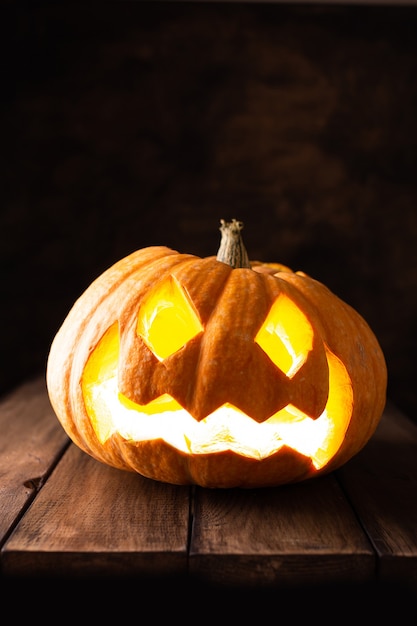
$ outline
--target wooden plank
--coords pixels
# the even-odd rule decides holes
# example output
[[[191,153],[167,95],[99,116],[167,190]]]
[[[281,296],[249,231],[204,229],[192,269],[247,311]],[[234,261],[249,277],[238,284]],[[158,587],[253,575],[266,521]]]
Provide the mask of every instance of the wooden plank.
[[[190,571],[197,577],[216,585],[245,586],[279,586],[306,585],[352,581],[356,583],[373,580],[375,575],[375,554],[370,545],[334,476],[329,475],[306,482],[273,489],[212,491],[199,489],[196,493],[195,504],[195,515],[190,554]]]
[[[10,576],[30,575],[65,576],[157,576],[185,572],[187,563],[187,545],[189,529],[189,488],[167,485],[146,479],[137,474],[114,469],[96,461],[72,444],[4,547],[2,552],[3,572]]]
[[[392,404],[388,403],[376,432],[364,449],[338,472],[341,482],[353,505],[379,557],[378,576],[381,581],[397,582],[417,591],[417,425],[399,411]]]
[[[69,444],[69,440],[57,419],[50,405],[46,390],[44,378],[37,378],[27,382],[6,396],[0,403],[0,473],[1,477],[0,488],[0,547],[19,517],[32,500],[42,485],[51,469]]]
[[[266,490],[208,490],[166,485],[99,464],[70,443],[51,409],[43,378],[24,384],[0,402],[0,468],[2,479],[0,486],[0,527],[4,544],[1,554],[1,568],[6,577],[39,575],[56,576],[115,575],[178,576],[187,572],[188,542],[190,536],[189,569],[193,579],[223,585],[275,587],[346,582],[412,582],[415,586],[417,570],[417,426],[392,406],[388,405],[377,431],[364,450],[334,474],[301,484]],[[190,491],[194,492],[192,533],[189,526]]]

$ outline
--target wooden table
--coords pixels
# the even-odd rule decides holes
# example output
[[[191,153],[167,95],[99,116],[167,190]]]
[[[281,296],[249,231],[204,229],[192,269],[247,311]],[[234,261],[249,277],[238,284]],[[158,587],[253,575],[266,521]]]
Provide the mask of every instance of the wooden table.
[[[102,465],[81,451],[68,439],[50,406],[44,381],[40,378],[24,383],[0,402],[0,509],[1,575],[3,582],[18,580],[22,577],[69,577],[74,579],[139,577],[143,580],[187,580],[198,588],[210,586],[229,592],[236,590],[285,590],[341,588],[345,586],[402,590],[413,598],[417,587],[417,425],[389,402],[376,432],[365,448],[341,469],[329,475],[303,483],[283,487],[251,490],[214,490],[167,485]]]

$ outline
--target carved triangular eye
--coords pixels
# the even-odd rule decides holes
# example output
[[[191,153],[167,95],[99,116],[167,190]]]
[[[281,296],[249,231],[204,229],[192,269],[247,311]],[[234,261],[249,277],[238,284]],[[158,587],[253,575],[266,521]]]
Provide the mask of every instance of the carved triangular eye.
[[[137,332],[143,339],[155,356],[161,361],[178,351],[191,339],[203,330],[199,317],[189,297],[183,290],[175,278],[171,276],[152,290],[142,303],[139,312],[137,326]]]
[[[285,294],[281,294],[272,306],[262,326],[255,337],[255,342],[259,345],[278,368],[291,378],[305,362],[313,344],[313,330],[306,316]]]

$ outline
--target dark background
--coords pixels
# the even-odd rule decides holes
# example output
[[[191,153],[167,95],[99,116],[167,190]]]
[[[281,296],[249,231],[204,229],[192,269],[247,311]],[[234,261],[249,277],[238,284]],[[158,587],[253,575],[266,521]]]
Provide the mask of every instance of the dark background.
[[[24,380],[44,372],[50,343],[75,299],[101,271],[137,248],[157,244],[204,256],[215,254],[220,240],[219,219],[237,218],[245,222],[244,237],[250,258],[281,262],[316,277],[360,312],[372,327],[386,356],[389,373],[388,395],[417,421],[417,391],[414,360],[417,344],[417,6],[386,5],[169,2],[41,3],[8,2],[0,8],[2,45],[2,194],[0,226],[1,281],[0,392],[5,393]]]

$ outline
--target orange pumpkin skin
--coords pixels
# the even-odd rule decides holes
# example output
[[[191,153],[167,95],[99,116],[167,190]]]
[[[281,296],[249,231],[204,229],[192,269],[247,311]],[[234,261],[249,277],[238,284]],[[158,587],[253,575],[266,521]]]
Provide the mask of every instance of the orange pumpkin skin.
[[[384,357],[375,335],[360,314],[315,279],[277,264],[252,263],[252,268],[233,268],[213,257],[202,258],[158,246],[141,249],[116,263],[95,280],[75,303],[53,341],[47,363],[47,385],[51,403],[63,427],[74,443],[97,460],[123,470],[134,471],[146,477],[173,484],[192,484],[215,488],[276,486],[308,479],[332,471],[346,462],[365,445],[376,429],[385,405],[387,373]],[[256,458],[224,445],[208,451],[176,446],[162,435],[136,440],[111,429],[105,438],[99,437],[88,410],[84,388],[85,372],[90,358],[110,328],[116,328],[120,343],[117,369],[118,389],[132,406],[145,405],[166,393],[173,397],[198,423],[224,405],[231,405],[250,418],[256,428],[289,404],[317,421],[326,409],[329,396],[329,356],[342,367],[349,382],[350,405],[345,410],[346,429],[336,450],[324,465],[317,469],[309,455],[285,443],[269,454]],[[150,292],[172,277],[191,301],[203,329],[171,355],[159,361],[138,332],[138,310]],[[311,348],[302,365],[291,378],[279,369],[254,339],[273,305],[281,297],[302,313],[312,330]]]

